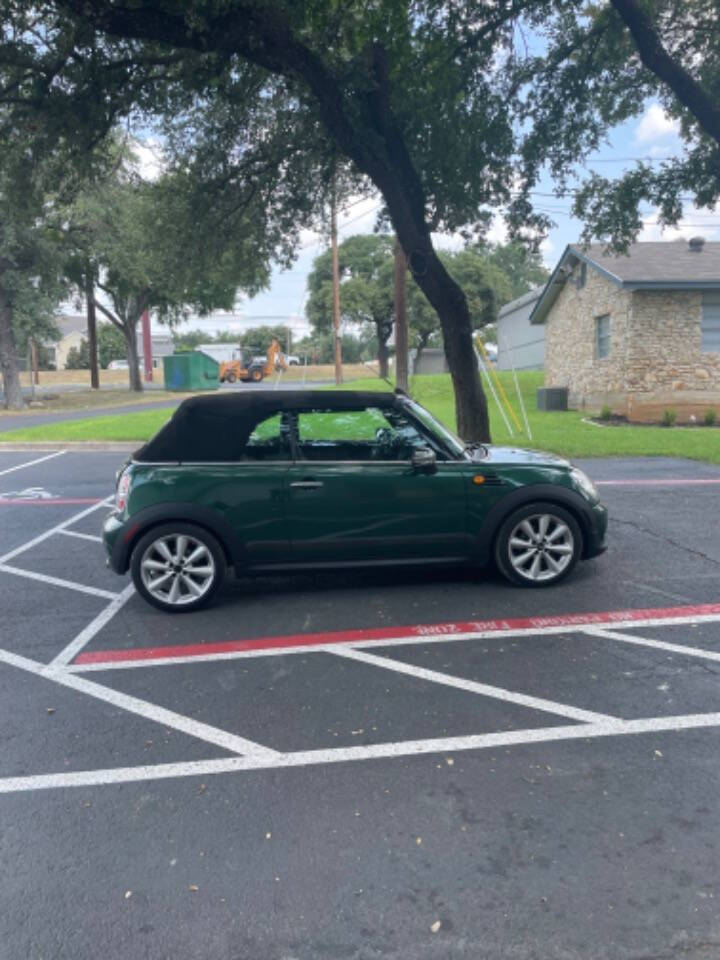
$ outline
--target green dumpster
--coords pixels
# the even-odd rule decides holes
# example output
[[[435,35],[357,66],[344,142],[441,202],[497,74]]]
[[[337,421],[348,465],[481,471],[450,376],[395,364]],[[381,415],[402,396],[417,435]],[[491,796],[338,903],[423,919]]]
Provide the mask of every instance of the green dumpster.
[[[185,391],[214,390],[219,388],[219,365],[217,361],[201,351],[195,351],[167,356],[163,358],[165,389],[173,391]]]

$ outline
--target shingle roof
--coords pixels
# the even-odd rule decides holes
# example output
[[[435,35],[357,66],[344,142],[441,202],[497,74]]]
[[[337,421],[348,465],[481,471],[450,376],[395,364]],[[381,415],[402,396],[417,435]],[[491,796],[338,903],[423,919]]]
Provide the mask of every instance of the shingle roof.
[[[630,245],[627,254],[605,253],[603,244],[594,244],[586,246],[571,245],[569,249],[587,259],[626,284],[634,282],[696,282],[720,281],[720,242],[706,242],[698,253],[693,251],[685,239],[671,242],[641,242]]]
[[[619,287],[633,290],[691,290],[695,289],[720,290],[720,242],[704,242],[699,250],[692,249],[686,240],[667,242],[641,242],[630,245],[626,254],[606,253],[603,244],[570,245],[566,248],[530,315],[530,322],[536,324],[544,322],[572,270],[579,262],[584,261],[607,277]]]
[[[517,310],[538,299],[544,290],[544,284],[533,288],[519,297],[502,305],[499,309],[498,316],[502,317]]]
[[[55,322],[61,332],[61,336],[64,337],[71,333],[76,332],[87,335],[87,318],[83,315],[61,315],[55,317]]]

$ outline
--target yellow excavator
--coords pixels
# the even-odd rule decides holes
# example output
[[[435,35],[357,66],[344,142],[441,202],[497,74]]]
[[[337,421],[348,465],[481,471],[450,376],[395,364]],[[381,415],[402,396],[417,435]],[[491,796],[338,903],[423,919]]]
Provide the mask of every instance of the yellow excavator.
[[[264,360],[252,356],[251,351],[246,348],[238,347],[236,359],[220,363],[219,378],[221,382],[234,383],[239,380],[243,382],[261,382],[265,376],[269,376],[275,371],[286,370],[287,366],[278,339],[273,339]]]

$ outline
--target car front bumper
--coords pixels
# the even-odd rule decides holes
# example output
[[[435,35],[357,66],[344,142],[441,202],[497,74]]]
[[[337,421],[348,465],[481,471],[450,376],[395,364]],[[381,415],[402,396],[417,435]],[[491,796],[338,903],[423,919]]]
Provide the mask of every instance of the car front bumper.
[[[588,507],[585,512],[586,522],[584,554],[585,559],[597,556],[607,550],[607,544],[605,540],[608,523],[608,512],[606,507],[599,502]]]

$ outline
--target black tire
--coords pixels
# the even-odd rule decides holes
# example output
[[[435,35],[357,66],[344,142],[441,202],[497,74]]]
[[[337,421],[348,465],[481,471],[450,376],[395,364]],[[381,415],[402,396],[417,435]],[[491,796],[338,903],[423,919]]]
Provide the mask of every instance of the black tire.
[[[231,371],[226,374],[225,381],[231,384],[235,384],[237,377],[234,371]]]
[[[263,379],[263,370],[258,367],[256,368],[252,368],[249,373],[251,382],[261,382]]]
[[[495,563],[501,574],[509,581],[527,587],[537,588],[553,586],[567,577],[575,567],[583,552],[583,536],[580,526],[572,514],[560,506],[547,502],[537,502],[524,505],[507,517],[498,530],[495,543]],[[543,524],[543,518],[547,518],[547,524]]]
[[[166,612],[175,613],[191,612],[208,605],[223,582],[226,572],[226,561],[224,551],[215,537],[205,529],[192,524],[178,521],[166,523],[152,528],[140,538],[133,550],[130,565],[131,574],[137,592],[150,604]],[[159,547],[163,543],[173,559],[166,558]],[[184,563],[178,563],[178,548],[183,548]],[[190,565],[187,561],[202,547],[194,564]],[[173,583],[177,583],[177,593],[173,599]],[[160,581],[157,588],[150,589],[155,580]],[[195,589],[201,591],[199,596],[194,594]],[[185,545],[179,538],[185,538]]]

